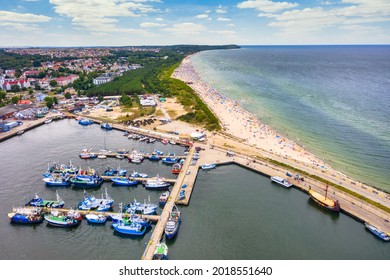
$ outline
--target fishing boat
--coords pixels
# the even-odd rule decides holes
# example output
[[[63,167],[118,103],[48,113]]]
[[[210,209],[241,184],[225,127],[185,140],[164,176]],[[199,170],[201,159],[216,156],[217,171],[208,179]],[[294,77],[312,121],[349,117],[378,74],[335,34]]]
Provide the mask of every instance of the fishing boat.
[[[133,173],[130,174],[130,177],[135,178],[148,178],[148,175],[144,173],[140,173],[133,170]]]
[[[170,213],[170,216],[166,225],[165,230],[165,234],[168,239],[170,239],[174,237],[177,233],[178,232],[181,219],[181,214],[176,205],[174,205]]]
[[[286,179],[284,179],[280,177],[276,176],[272,176],[271,179],[271,181],[276,183],[286,188],[290,188],[293,184],[291,183]]]
[[[93,121],[87,118],[82,118],[78,120],[78,124],[85,126],[87,126],[94,123]]]
[[[100,215],[92,214],[88,214],[85,216],[88,222],[94,224],[104,224],[107,220],[107,216],[106,216],[99,214]]]
[[[153,143],[157,141],[157,139],[153,138],[149,138],[148,143]]]
[[[377,237],[384,241],[390,241],[390,236],[383,231],[379,230],[378,228],[366,222],[365,225],[366,229],[367,229],[373,234]]]
[[[14,208],[12,213],[9,213],[8,216],[10,218],[10,222],[12,223],[23,224],[34,224],[41,223],[44,219],[40,208],[32,208],[34,209],[28,208]]]
[[[49,200],[45,200],[41,198],[36,194],[35,193],[35,197],[25,204],[25,206],[45,207],[52,208],[61,208],[63,207],[65,203],[58,194],[58,192],[56,192],[56,199],[55,201]]]
[[[167,139],[163,139],[162,141],[161,139],[161,143],[163,143],[165,145],[169,143],[169,140]]]
[[[106,176],[114,176],[118,175],[118,172],[120,172],[116,169],[109,167],[103,172],[103,174],[101,175]]]
[[[71,185],[70,178],[69,176],[65,175],[66,176],[56,175],[50,175],[50,177],[44,178],[43,179],[47,187],[67,187]]]
[[[111,126],[107,123],[102,123],[100,127],[103,129],[108,130],[112,130],[113,129],[112,126]]]
[[[24,130],[21,130],[17,132],[16,135],[22,135],[24,132]]]
[[[106,159],[107,157],[107,155],[103,154],[99,154],[97,157],[97,158],[102,159]]]
[[[164,206],[168,200],[170,193],[171,192],[167,191],[162,194],[161,195],[159,199],[159,204],[160,206]]]
[[[80,158],[85,159],[90,159],[97,158],[97,155],[94,153],[80,153],[79,156]]]
[[[328,185],[326,188],[325,196],[321,195],[321,194],[314,191],[313,191],[310,187],[308,192],[310,196],[310,198],[320,206],[328,210],[330,210],[334,212],[339,212],[340,210],[340,206],[338,200],[334,200],[327,197],[327,195]]]
[[[162,163],[167,164],[174,164],[178,162],[178,158],[174,156],[170,157],[172,156],[167,156],[169,157],[165,157],[162,159]]]
[[[79,225],[80,221],[76,219],[73,217],[66,215],[63,213],[57,211],[53,211],[49,214],[44,216],[44,218],[50,225],[58,227],[74,227]]]
[[[156,248],[153,255],[153,260],[168,260],[168,246],[164,243],[158,243],[156,246]]]
[[[44,123],[46,124],[50,124],[52,121],[52,119],[47,119],[47,121],[46,119]]]
[[[178,163],[174,163],[176,164],[173,164],[172,169],[172,174],[179,174],[181,170],[182,166]]]
[[[92,188],[97,188],[101,186],[103,184],[104,180],[100,177],[96,175],[91,175],[93,176],[87,175],[78,175],[73,178],[70,179],[71,182],[75,188],[85,188],[83,189]]]
[[[126,224],[121,221],[119,221],[119,222],[112,225],[112,226],[114,229],[116,231],[123,234],[135,236],[139,236],[144,235],[146,231],[146,227],[138,223],[132,222],[134,223]]]
[[[147,180],[145,183],[144,187],[147,189],[151,189],[156,190],[165,189],[169,187],[170,185],[170,183],[163,180],[164,178],[157,177],[153,177],[153,178]]]
[[[158,156],[157,152],[153,152],[149,157],[149,160],[152,161],[159,161],[160,159],[159,154]]]
[[[172,140],[168,142],[171,143],[169,144],[176,145],[176,142]]]
[[[114,177],[116,178],[111,178],[111,182],[112,181],[114,186],[134,186],[138,185],[138,181],[132,180],[128,178],[124,177]]]
[[[205,164],[201,165],[201,167],[203,170],[207,170],[212,169],[216,167],[216,164]]]
[[[78,209],[83,210],[95,210],[101,212],[107,211],[111,209],[113,205],[114,201],[108,194],[107,189],[105,189],[105,197],[103,193],[101,198],[96,198],[93,196],[87,196],[85,190],[84,192],[84,196],[83,200],[79,203],[78,208]]]

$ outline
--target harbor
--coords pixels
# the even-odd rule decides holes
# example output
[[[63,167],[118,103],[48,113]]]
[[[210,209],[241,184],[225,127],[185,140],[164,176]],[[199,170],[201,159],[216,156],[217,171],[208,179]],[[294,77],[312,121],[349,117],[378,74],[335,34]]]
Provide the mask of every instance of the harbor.
[[[296,174],[292,171],[260,160],[256,157],[251,157],[236,151],[208,143],[196,143],[190,150],[185,162],[177,179],[169,179],[175,183],[171,191],[170,198],[159,215],[152,218],[157,223],[146,235],[143,239],[146,244],[141,251],[142,246],[138,248],[139,255],[130,258],[151,259],[158,243],[164,239],[164,229],[171,209],[174,204],[181,206],[187,205],[190,210],[193,206],[191,200],[198,187],[197,177],[215,173],[227,166],[236,165],[263,175],[270,181],[269,177],[276,175],[286,179],[286,172]],[[362,222],[368,222],[382,229],[389,231],[388,222],[388,213],[384,212],[345,193],[329,188],[328,192],[332,198],[339,200],[342,212],[347,214]],[[291,180],[294,186],[289,192],[294,192],[296,188],[307,193],[309,187],[319,192],[324,192],[326,185],[306,177],[304,182]],[[145,199],[147,194],[152,196],[152,200],[157,200],[161,193],[146,191],[141,186],[135,188],[115,188],[117,197],[126,197],[126,193],[130,191],[132,195],[141,191]],[[162,173],[161,167],[165,172],[164,177],[171,173],[171,166],[167,166],[157,162],[153,163],[146,160],[136,168],[143,172],[148,172],[143,168],[144,164],[149,168],[158,168],[153,173]],[[98,165],[103,167],[107,165],[116,166],[119,161],[115,158],[108,158],[104,160],[88,160],[87,164],[94,168]],[[74,120],[67,120],[55,125],[75,127],[84,133],[91,131],[91,137],[96,138],[95,133],[100,133],[100,128],[85,130],[74,125]],[[112,131],[109,140],[114,140],[112,136],[116,135],[117,139],[115,144],[110,143],[110,147],[123,147],[127,140],[118,132]],[[80,148],[61,156],[65,160],[64,156],[75,161],[75,165],[87,165],[83,159],[75,160],[75,153],[79,152]],[[62,190],[61,196],[68,195],[81,197],[81,193],[77,191]],[[183,227],[190,222],[185,214],[188,210],[186,206],[183,210]],[[196,147],[199,148],[199,159],[195,161],[191,160],[194,156]],[[32,185],[40,184],[39,189],[45,188],[40,180],[33,180]],[[202,166],[209,166],[213,163],[217,165],[211,169],[202,169]],[[378,196],[378,201],[386,201],[386,197]],[[176,239],[186,239],[182,232]],[[179,199],[180,192],[184,190],[184,198]],[[43,167],[38,172],[43,172],[45,163],[41,163]],[[276,185],[271,186],[277,189],[283,187]],[[156,148],[154,145],[150,145],[151,150]],[[177,145],[176,149],[185,149]],[[180,154],[180,150],[176,150],[176,154]],[[99,190],[91,192],[98,194]],[[133,200],[128,196],[127,201]],[[25,197],[27,189],[23,191]],[[19,137],[14,139],[20,141]],[[168,148],[173,149],[174,145]],[[131,170],[132,167],[125,167]],[[140,199],[139,194],[136,199]],[[321,214],[328,215],[326,212]],[[125,164],[121,162],[122,167]]]

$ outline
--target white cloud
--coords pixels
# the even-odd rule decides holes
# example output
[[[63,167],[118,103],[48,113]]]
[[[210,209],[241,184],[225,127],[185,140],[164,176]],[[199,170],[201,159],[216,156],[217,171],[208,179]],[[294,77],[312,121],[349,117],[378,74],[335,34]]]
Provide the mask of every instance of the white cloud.
[[[147,22],[143,22],[145,23],[141,23],[140,26],[145,28],[154,27],[163,27],[167,25],[162,23]]]
[[[7,11],[0,11],[0,18],[2,22],[18,22],[23,23],[21,22],[27,23],[36,22],[34,23],[41,22],[47,22],[51,20],[52,18],[42,15],[37,15],[29,13],[19,13]]]
[[[169,28],[165,28],[164,30],[169,31],[176,35],[195,35],[200,33],[200,32],[205,30],[205,28],[203,25],[199,24],[192,23],[186,22],[188,23],[184,23],[174,24],[173,27]]]
[[[37,2],[41,0],[23,0],[21,1],[28,2]]]
[[[225,26],[231,27],[235,27],[235,24],[231,23],[230,23]]]
[[[336,3],[329,1],[322,1],[321,4],[324,5],[333,5]]]
[[[213,31],[211,32],[223,35],[232,35],[236,34],[236,32],[232,30],[219,30],[217,31]]]
[[[50,3],[54,5],[55,12],[63,16],[72,18],[72,24],[77,27],[79,27],[96,32],[96,31],[105,32],[140,32],[136,30],[127,28],[121,28],[116,25],[120,22],[115,18],[124,17],[137,17],[143,14],[159,11],[149,5],[142,4],[141,2],[159,2],[161,1],[132,0],[134,1],[124,0],[106,0],[102,1],[94,0],[50,0]]]
[[[252,8],[262,12],[270,13],[279,11],[296,7],[299,5],[297,3],[281,2],[275,2],[268,0],[251,0],[247,1],[241,2],[237,4],[237,7],[241,9],[248,8]]]
[[[222,6],[223,5],[219,5],[217,9],[216,8],[216,13],[221,14],[227,13],[227,8]]]
[[[154,20],[159,21],[163,21],[165,19],[161,18],[157,18]]]
[[[207,14],[199,14],[195,16],[197,19],[208,19],[209,17],[209,15]]]
[[[219,21],[231,21],[231,19],[229,18],[220,17],[216,19]]]

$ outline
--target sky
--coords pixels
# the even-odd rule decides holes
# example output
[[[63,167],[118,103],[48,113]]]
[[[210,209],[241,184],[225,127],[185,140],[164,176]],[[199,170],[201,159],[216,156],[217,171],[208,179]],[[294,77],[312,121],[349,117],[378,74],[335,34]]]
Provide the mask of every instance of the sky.
[[[19,46],[129,46],[152,45],[197,44],[280,45],[335,44],[390,44],[390,0],[287,0],[283,1],[265,0],[198,0],[194,1],[186,0],[181,1],[165,0],[0,0],[0,47]]]

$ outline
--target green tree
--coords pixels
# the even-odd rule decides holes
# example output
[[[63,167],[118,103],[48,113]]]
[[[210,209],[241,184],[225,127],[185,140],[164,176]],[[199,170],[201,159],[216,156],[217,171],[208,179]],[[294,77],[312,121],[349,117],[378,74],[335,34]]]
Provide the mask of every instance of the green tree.
[[[58,104],[58,100],[57,97],[53,97],[53,100],[54,104]]]
[[[44,99],[45,102],[47,107],[50,108],[53,106],[54,101],[52,97],[48,96],[47,95]]]
[[[29,87],[28,92],[30,95],[33,93],[33,89],[31,88],[30,89]]]
[[[58,84],[56,80],[51,80],[49,83],[51,87],[54,87],[58,85],[56,84]]]
[[[124,94],[123,93],[120,99],[120,103],[123,105],[127,107],[132,107],[133,103],[132,105],[132,101],[131,99],[128,95]]]
[[[66,92],[65,95],[64,95],[66,99],[71,99],[71,94],[68,92]]]
[[[34,90],[41,90],[41,88],[37,83],[34,88],[36,89]]]
[[[10,91],[14,92],[18,92],[22,90],[21,89],[19,85],[12,85]]]
[[[15,95],[13,97],[12,95],[11,101],[13,104],[17,104],[20,99],[20,97]]]
[[[101,102],[104,100],[104,97],[101,95],[98,95],[98,99],[100,103]]]
[[[41,72],[38,74],[38,78],[41,79],[42,79],[46,77],[46,73],[45,72]]]
[[[32,64],[34,68],[35,67],[41,67],[41,61],[39,60],[34,60]]]

